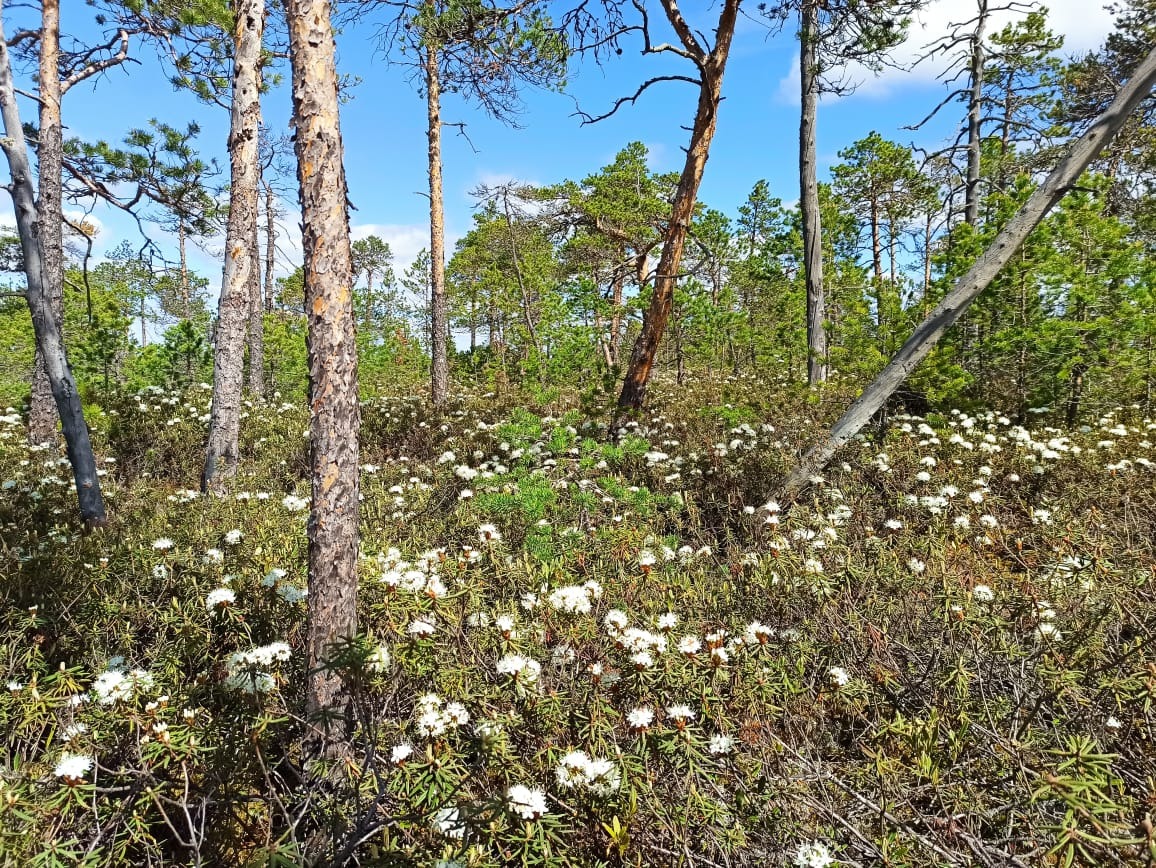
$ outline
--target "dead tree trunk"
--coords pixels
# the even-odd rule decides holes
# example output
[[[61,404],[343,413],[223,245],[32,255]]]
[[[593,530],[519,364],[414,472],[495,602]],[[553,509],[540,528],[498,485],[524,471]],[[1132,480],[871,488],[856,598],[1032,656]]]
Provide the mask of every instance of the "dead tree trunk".
[[[1083,135],[1071,144],[1063,158],[977,261],[916,329],[884,369],[833,427],[826,438],[808,452],[783,483],[783,496],[789,500],[797,494],[810,477],[825,466],[837,449],[854,437],[933,348],[939,339],[993,280],[1030,234],[1122,127],[1129,115],[1156,85],[1156,50],[1153,50],[1137,68],[1126,85],[1121,88],[1108,108]]]
[[[800,212],[802,221],[808,350],[808,383],[815,386],[828,378],[826,314],[822,251],[822,234],[817,175],[816,124],[820,82],[818,59],[818,10],[815,0],[808,0],[801,5],[800,51],[801,106],[799,158],[800,174]]]
[[[448,398],[449,385],[447,325],[447,305],[445,293],[444,209],[442,173],[440,103],[439,52],[430,35],[430,43],[426,48],[425,74],[427,95],[428,143],[428,164],[430,199],[431,326],[431,399],[434,405],[443,405]]]
[[[276,222],[275,197],[273,189],[269,183],[265,185],[266,230],[265,264],[264,283],[264,307],[267,312],[271,312],[274,306],[275,288],[274,272],[276,243]]]
[[[47,289],[39,233],[39,222],[23,129],[19,115],[7,46],[0,13],[0,104],[5,134],[0,143],[8,162],[12,179],[10,186],[26,276],[26,298],[32,318],[37,348],[40,352],[62,426],[68,455],[73,471],[81,517],[88,527],[105,525],[106,516],[95,459],[80,397],[70,368],[53,305]]]
[[[988,16],[988,0],[978,0],[978,12],[975,30],[971,38],[971,49],[969,78],[967,162],[965,196],[965,222],[974,226],[978,221],[979,203],[980,162],[982,145],[981,132],[985,53],[984,38]]]
[[[43,0],[39,58],[39,125],[37,151],[39,232],[42,257],[44,287],[58,330],[62,330],[63,316],[62,155],[61,86],[59,68],[60,11],[59,0]],[[36,444],[55,442],[58,414],[43,355],[37,347],[30,395],[29,441]]]
[[[248,388],[254,397],[262,400],[265,394],[264,375],[265,371],[263,335],[263,312],[259,241],[255,198],[254,203],[254,217],[251,227],[250,253],[252,262],[249,278],[248,344],[249,356]]]
[[[214,375],[211,414],[201,490],[221,491],[226,480],[235,475],[237,467],[246,326],[249,318],[251,279],[256,254],[251,250],[257,213],[258,141],[260,118],[259,83],[265,0],[231,0],[235,23],[231,118],[229,142],[231,177],[230,205],[226,233],[224,278],[219,302],[214,353]]]
[[[682,43],[679,53],[690,58],[698,67],[699,99],[686,158],[672,204],[671,214],[654,280],[652,296],[630,358],[612,429],[616,429],[626,413],[639,411],[644,403],[651,372],[660,341],[670,316],[678,271],[698,192],[716,126],[723,78],[741,0],[725,0],[720,15],[714,47],[709,53],[702,47],[673,0],[662,0],[667,17]]]
[[[358,463],[360,418],[347,195],[340,128],[335,51],[328,0],[288,0],[293,109],[303,230],[305,307],[308,324],[308,346],[312,491],[312,510],[309,525],[306,714],[311,724],[307,741],[316,745],[325,733],[326,721],[342,714],[343,692],[341,678],[325,665],[334,645],[356,633],[359,499]]]

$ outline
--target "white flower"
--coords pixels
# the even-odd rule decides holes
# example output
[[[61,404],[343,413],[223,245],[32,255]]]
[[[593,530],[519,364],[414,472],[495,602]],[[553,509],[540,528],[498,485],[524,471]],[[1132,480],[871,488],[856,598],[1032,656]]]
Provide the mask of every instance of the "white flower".
[[[926,565],[922,560],[915,558],[908,559],[907,565],[910,571],[915,574],[922,574],[926,569]]]
[[[545,792],[541,789],[536,788],[532,789],[522,785],[516,785],[509,788],[507,795],[507,802],[509,809],[523,819],[529,821],[537,820],[547,813]]]
[[[638,555],[638,561],[639,565],[645,568],[648,568],[656,562],[656,557],[653,552],[648,549],[642,549]]]
[[[798,868],[826,868],[836,863],[825,845],[817,841],[809,843],[801,844],[795,854],[794,865]]]
[[[635,730],[645,730],[653,723],[654,717],[654,710],[644,707],[637,707],[627,714],[627,722],[630,727]]]
[[[88,732],[90,727],[83,723],[73,723],[65,727],[62,733],[62,737],[65,742],[71,742],[76,740]]]
[[[221,564],[224,560],[224,555],[221,550],[214,548],[209,548],[205,553],[203,557],[203,561],[208,564]],[[164,569],[163,565],[157,565],[161,566],[162,570]]]
[[[234,529],[225,534],[224,540],[227,545],[234,546],[239,544],[244,536],[239,529]]]
[[[994,599],[994,593],[990,587],[983,584],[979,584],[974,587],[972,591],[974,597],[977,601],[985,603],[990,602]]]
[[[682,637],[677,644],[677,648],[679,652],[688,655],[692,655],[698,652],[702,645],[701,640],[695,636],[688,635]]]
[[[368,656],[366,660],[366,667],[369,671],[378,673],[386,671],[390,665],[390,656],[389,649],[383,644],[379,644]]]
[[[441,808],[434,814],[432,824],[434,828],[446,837],[460,839],[464,837],[466,830],[466,825],[458,808],[450,806]]]
[[[496,671],[500,674],[512,676],[514,680],[523,684],[532,684],[537,681],[542,666],[536,661],[518,654],[507,654],[497,662]]]
[[[623,630],[627,625],[629,621],[628,617],[625,612],[617,609],[611,609],[605,616],[603,622],[606,627],[608,633],[613,636]]]
[[[1058,640],[1062,638],[1062,634],[1055,624],[1047,621],[1043,621],[1037,626],[1036,631],[1037,635],[1042,639],[1053,640]]]
[[[281,500],[283,506],[287,511],[294,512],[299,512],[309,507],[310,503],[308,499],[295,496],[296,495],[288,495]]]
[[[584,585],[570,585],[557,588],[548,595],[547,602],[553,609],[562,612],[580,614],[586,614],[590,612],[592,595],[590,590]]]
[[[1122,722],[1113,716],[1109,716],[1106,721],[1105,724],[1106,727],[1114,730],[1122,728]]]
[[[478,529],[478,536],[480,541],[484,543],[494,541],[492,542],[500,541],[502,537],[501,534],[493,524],[481,524]]]
[[[847,685],[850,681],[851,677],[847,670],[841,667],[831,667],[828,671],[828,676],[832,683],[837,687],[842,687]]]
[[[211,612],[231,605],[235,600],[236,596],[234,591],[228,588],[217,588],[209,593],[206,598],[206,608]]]
[[[419,617],[413,620],[408,626],[407,631],[411,636],[420,637],[427,637],[433,634],[436,630],[435,624],[427,618]]]
[[[724,755],[728,754],[733,750],[734,740],[731,736],[724,734],[715,734],[711,739],[709,743],[708,750],[712,755]]]
[[[678,622],[678,616],[670,611],[659,616],[656,623],[659,630],[668,631],[674,628]]]
[[[696,714],[690,707],[684,704],[669,706],[666,710],[667,716],[674,720],[679,729],[682,729],[686,723],[694,719]]]
[[[559,785],[566,789],[574,788],[585,784],[586,778],[586,770],[590,762],[590,757],[583,751],[579,750],[570,752],[562,757],[556,769],[556,777]]]
[[[174,542],[170,538],[162,537],[155,540],[152,544],[152,549],[160,551],[167,551],[173,548]]]
[[[54,769],[54,775],[65,780],[65,782],[74,785],[79,783],[91,769],[93,765],[92,756],[64,753]]]

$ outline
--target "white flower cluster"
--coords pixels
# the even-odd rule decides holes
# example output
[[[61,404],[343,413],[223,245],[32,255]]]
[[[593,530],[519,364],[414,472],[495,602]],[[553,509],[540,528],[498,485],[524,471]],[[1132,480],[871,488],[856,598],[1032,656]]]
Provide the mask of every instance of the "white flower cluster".
[[[621,787],[621,770],[610,759],[593,759],[585,751],[577,750],[565,754],[561,759],[556,769],[557,782],[565,789],[582,789],[598,797],[605,797],[611,795]]]
[[[438,567],[446,557],[446,549],[434,549],[423,553],[412,563],[402,558],[400,551],[391,547],[386,553],[378,558],[383,570],[380,581],[391,589],[400,589],[407,592],[425,596],[433,600],[441,599],[447,595],[448,589],[439,574]]]
[[[261,583],[262,587],[271,588],[283,600],[290,604],[296,604],[306,599],[308,592],[288,582],[284,581],[287,575],[285,570],[278,568],[273,568],[262,578]]]
[[[496,663],[497,674],[510,676],[519,687],[527,687],[536,683],[541,671],[541,664],[532,659],[516,653],[511,653],[504,656]]]
[[[247,651],[235,652],[229,655],[226,661],[227,674],[223,683],[225,687],[252,694],[261,694],[270,692],[275,689],[275,681],[271,673],[265,670],[273,668],[276,663],[288,661],[291,656],[291,648],[285,642],[275,642],[268,645],[255,647]]]
[[[151,675],[144,670],[136,669],[125,672],[121,661],[117,658],[109,662],[109,668],[95,679],[90,689],[100,704],[107,705],[129,701],[138,693],[152,688],[154,681]]]
[[[593,601],[601,597],[602,593],[602,587],[598,582],[591,580],[581,585],[572,585],[564,586],[554,589],[546,598],[547,604],[557,611],[566,613],[581,614],[587,614],[591,611]]]
[[[530,788],[523,785],[513,785],[507,792],[507,804],[510,811],[526,821],[534,821],[547,814],[546,797],[544,790],[537,788]]]
[[[827,847],[819,841],[800,844],[795,854],[794,865],[798,868],[824,868],[836,864]]]
[[[425,738],[436,738],[468,723],[470,718],[469,713],[460,702],[446,702],[435,694],[429,693],[419,697],[415,709],[415,724],[418,734]]]
[[[89,756],[69,753],[63,753],[54,770],[54,775],[71,785],[79,784],[91,769],[93,765],[93,758]]]

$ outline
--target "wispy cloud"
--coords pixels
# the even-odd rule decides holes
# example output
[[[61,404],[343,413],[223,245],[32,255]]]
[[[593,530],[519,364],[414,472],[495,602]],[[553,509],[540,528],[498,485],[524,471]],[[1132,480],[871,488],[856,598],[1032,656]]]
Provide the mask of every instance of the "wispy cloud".
[[[927,59],[912,68],[914,62],[927,53],[928,47],[950,32],[954,24],[967,20],[975,14],[974,4],[951,0],[935,0],[914,15],[907,40],[891,53],[894,67],[887,67],[877,74],[856,63],[847,69],[847,81],[858,84],[856,95],[867,98],[886,98],[905,88],[931,85],[939,80],[957,57],[950,53]],[[1112,30],[1112,15],[1096,0],[1049,0],[1048,24],[1052,31],[1064,37],[1063,53],[1068,55],[1085,53],[1098,47]],[[790,67],[779,80],[776,95],[778,101],[793,105],[799,105],[799,86],[798,53],[794,54]],[[992,12],[987,33],[997,32],[1008,24],[1023,18],[1022,14],[1006,11]]]

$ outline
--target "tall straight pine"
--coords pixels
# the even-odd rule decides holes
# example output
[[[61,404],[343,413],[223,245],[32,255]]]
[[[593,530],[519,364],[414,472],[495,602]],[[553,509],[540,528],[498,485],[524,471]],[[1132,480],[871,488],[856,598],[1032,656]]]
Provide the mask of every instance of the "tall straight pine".
[[[305,307],[308,324],[308,348],[312,492],[308,555],[309,593],[306,713],[312,724],[312,737],[322,736],[328,719],[340,715],[345,701],[340,677],[324,665],[332,647],[356,632],[359,489],[358,466],[360,417],[349,230],[334,44],[328,0],[288,0],[287,9],[289,25],[293,112],[303,228]]]

